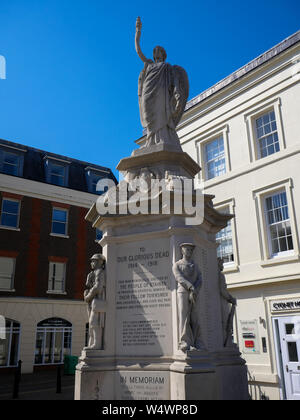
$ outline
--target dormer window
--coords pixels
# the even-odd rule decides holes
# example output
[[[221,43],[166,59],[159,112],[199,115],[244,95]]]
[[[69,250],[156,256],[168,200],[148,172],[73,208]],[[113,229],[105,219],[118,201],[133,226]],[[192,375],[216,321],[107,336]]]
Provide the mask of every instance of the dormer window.
[[[68,186],[68,178],[69,166],[69,162],[52,158],[52,157],[47,156],[44,158],[45,160],[46,178],[46,182],[56,185],[61,186]]]
[[[101,194],[105,191],[101,190],[97,191],[97,185],[100,179],[109,178],[109,172],[104,170],[99,170],[95,168],[90,167],[86,167],[88,168],[85,168],[86,174],[86,178],[88,190],[90,193],[97,194]]]
[[[15,148],[7,149],[1,148],[0,151],[0,171],[8,175],[19,176],[23,176],[23,172],[24,152],[20,150],[20,151],[13,149]]]

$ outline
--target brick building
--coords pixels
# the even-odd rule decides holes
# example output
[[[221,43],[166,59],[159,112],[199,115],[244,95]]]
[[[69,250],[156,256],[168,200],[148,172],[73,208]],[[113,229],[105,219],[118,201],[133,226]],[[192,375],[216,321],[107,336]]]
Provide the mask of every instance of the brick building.
[[[100,250],[97,240],[101,234],[91,227],[84,219],[87,210],[97,198],[96,187],[98,179],[109,178],[117,182],[110,169],[6,141],[0,139],[0,321],[5,322],[5,337],[0,335],[0,372],[15,366],[20,358],[23,363],[23,372],[29,372],[40,367],[61,363],[65,354],[79,354],[85,343],[87,317],[85,305],[82,300],[83,289],[86,275],[89,270],[89,257]]]

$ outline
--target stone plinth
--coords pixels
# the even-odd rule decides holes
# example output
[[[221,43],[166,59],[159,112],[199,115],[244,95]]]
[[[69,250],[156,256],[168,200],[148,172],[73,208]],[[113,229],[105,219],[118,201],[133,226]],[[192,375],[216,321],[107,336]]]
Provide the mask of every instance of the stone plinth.
[[[219,214],[212,206],[211,195],[204,198],[204,219],[200,226],[188,225],[185,215],[165,214],[111,215],[99,216],[94,205],[85,218],[104,233],[100,243],[107,261],[106,270],[107,282],[106,293],[107,307],[104,346],[103,350],[83,350],[76,372],[75,399],[148,399],[185,400],[222,399],[248,399],[246,365],[235,345],[224,347],[216,250],[215,233],[224,227],[231,216]],[[181,258],[180,247],[181,243],[193,243],[195,247],[193,258],[202,273],[202,284],[196,303],[200,321],[201,339],[203,343],[201,350],[189,350],[185,352],[179,349],[177,283],[172,270],[173,264]],[[174,175],[192,178],[201,168],[184,153],[160,150],[150,151],[121,160],[118,168],[128,174],[145,167],[164,178],[164,171],[172,169]]]

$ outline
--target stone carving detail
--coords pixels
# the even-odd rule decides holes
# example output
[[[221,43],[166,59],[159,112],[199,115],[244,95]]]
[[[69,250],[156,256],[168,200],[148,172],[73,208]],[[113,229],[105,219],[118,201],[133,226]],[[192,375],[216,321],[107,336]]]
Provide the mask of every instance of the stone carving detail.
[[[91,265],[92,271],[87,275],[86,288],[84,292],[84,300],[88,305],[89,329],[89,338],[88,349],[95,349],[100,350],[104,348],[104,340],[105,318],[106,314],[105,310],[106,296],[106,284],[105,257],[101,254],[96,254],[91,257]]]
[[[177,289],[178,320],[179,328],[179,349],[185,352],[189,350],[203,350],[204,348],[201,338],[200,323],[197,297],[202,284],[202,275],[198,267],[192,259],[192,257],[195,246],[190,243],[182,243],[180,246],[182,254],[182,259],[178,260],[173,266],[173,273],[178,284]]]
[[[233,320],[237,302],[235,298],[228,292],[225,277],[223,273],[223,259],[218,257],[219,279],[219,284],[221,301],[222,319],[223,339],[224,347],[233,345],[232,339],[233,329]]]
[[[144,63],[144,68],[140,74],[138,84],[138,91],[140,115],[142,125],[147,131],[147,141],[144,147],[149,147],[158,143],[169,144],[176,147],[181,150],[180,143],[175,129],[180,120],[184,110],[188,96],[189,90],[189,84],[187,75],[184,69],[178,66],[173,66],[165,62],[167,55],[163,47],[156,46],[153,51],[153,60],[145,57],[140,48],[140,40],[142,23],[139,16],[136,21],[135,47],[138,55]]]

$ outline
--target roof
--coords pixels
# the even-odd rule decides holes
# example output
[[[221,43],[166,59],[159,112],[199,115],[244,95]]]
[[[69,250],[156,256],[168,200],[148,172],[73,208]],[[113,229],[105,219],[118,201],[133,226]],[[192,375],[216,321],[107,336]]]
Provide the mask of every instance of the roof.
[[[187,102],[185,109],[185,112],[202,101],[241,78],[255,69],[264,64],[288,49],[300,41],[300,30],[285,39],[267,51],[245,65],[237,70],[214,85]]]
[[[110,168],[105,167],[91,163],[52,153],[6,140],[0,139],[0,147],[2,146],[7,148],[16,150],[20,153],[24,152],[24,156],[23,173],[21,177],[30,180],[47,183],[45,169],[45,159],[51,159],[56,160],[67,164],[69,168],[68,186],[64,187],[85,192],[88,192],[88,187],[86,177],[86,170],[93,170],[105,178],[111,179],[116,183],[118,182]]]

